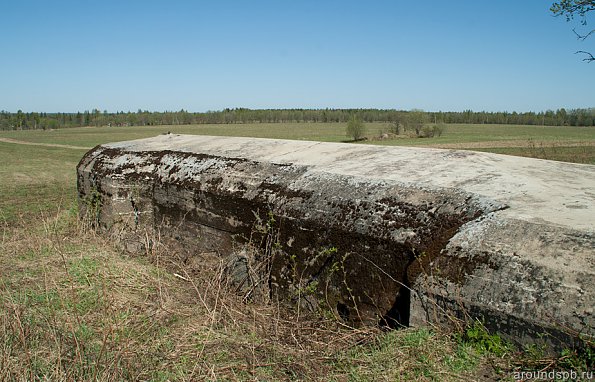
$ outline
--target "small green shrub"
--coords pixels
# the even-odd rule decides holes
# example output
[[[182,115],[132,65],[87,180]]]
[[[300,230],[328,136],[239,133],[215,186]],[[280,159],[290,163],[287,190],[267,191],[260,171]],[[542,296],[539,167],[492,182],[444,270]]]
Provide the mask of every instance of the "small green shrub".
[[[467,327],[461,341],[473,347],[481,354],[493,354],[499,357],[503,356],[511,351],[512,345],[505,341],[497,334],[490,334],[480,320],[474,320],[472,326]]]
[[[443,134],[446,129],[446,125],[443,123],[439,123],[437,124],[429,125],[425,125],[420,129],[418,133],[418,137],[424,138],[428,138],[439,137]]]
[[[446,130],[446,124],[442,122],[440,122],[433,126],[434,134],[434,136],[440,137]]]
[[[365,125],[361,120],[361,119],[356,116],[352,116],[349,120],[346,129],[346,135],[356,141],[360,140],[364,137],[366,133],[366,129]]]
[[[595,343],[585,340],[582,347],[578,349],[564,349],[561,354],[558,364],[559,367],[565,369],[581,371],[587,371],[595,369]]]
[[[426,125],[424,126],[423,126],[418,134],[418,137],[425,138],[430,138],[434,137],[435,132],[434,131],[434,126]]]
[[[391,132],[397,135],[400,135],[406,131],[406,127],[404,123],[400,121],[396,121],[390,125],[390,132]]]

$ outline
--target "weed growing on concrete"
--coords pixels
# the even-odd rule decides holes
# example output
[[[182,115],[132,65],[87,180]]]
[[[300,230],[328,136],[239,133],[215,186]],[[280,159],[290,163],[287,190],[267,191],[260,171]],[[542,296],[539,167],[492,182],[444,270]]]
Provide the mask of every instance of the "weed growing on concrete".
[[[583,339],[583,342],[579,348],[575,349],[564,349],[561,353],[557,363],[561,368],[583,372],[592,371],[595,369],[595,343],[593,340]]]
[[[511,352],[512,345],[508,343],[497,334],[490,334],[481,320],[475,319],[472,324],[467,327],[462,338],[463,342],[473,347],[481,354],[492,354],[496,356],[501,357]]]
[[[93,187],[88,194],[83,200],[82,202],[84,206],[83,215],[84,216],[83,221],[86,226],[90,228],[97,228],[99,227],[101,207],[102,205],[101,194],[97,188]]]
[[[592,339],[583,337],[580,342],[574,349],[567,348],[562,350],[559,354],[552,356],[548,348],[545,344],[539,345],[532,345],[525,347],[524,351],[521,355],[516,365],[517,369],[522,370],[546,371],[547,370],[571,370],[579,373],[592,371],[595,367],[595,344]]]

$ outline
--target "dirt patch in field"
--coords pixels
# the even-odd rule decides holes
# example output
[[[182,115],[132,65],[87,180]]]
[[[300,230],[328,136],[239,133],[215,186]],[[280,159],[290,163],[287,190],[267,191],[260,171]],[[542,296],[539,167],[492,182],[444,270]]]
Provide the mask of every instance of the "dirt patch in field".
[[[513,147],[524,148],[528,148],[533,146],[538,147],[579,147],[584,146],[591,147],[595,146],[595,140],[591,141],[540,141],[518,140],[506,140],[502,141],[493,141],[471,142],[433,144],[423,145],[428,147],[451,149],[476,148],[509,148]]]
[[[70,145],[61,144],[43,143],[30,142],[12,139],[10,138],[0,138],[0,142],[17,144],[26,145],[39,146],[50,147],[65,148],[70,149],[85,150],[89,150],[91,147],[76,146]]]

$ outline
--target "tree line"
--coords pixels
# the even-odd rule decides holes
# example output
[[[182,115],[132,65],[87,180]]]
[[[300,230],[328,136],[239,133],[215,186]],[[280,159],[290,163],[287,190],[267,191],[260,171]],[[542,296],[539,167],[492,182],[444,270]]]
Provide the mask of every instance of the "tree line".
[[[0,111],[0,130],[45,129],[91,126],[138,126],[161,125],[216,124],[243,123],[266,123],[347,122],[354,114],[363,122],[379,122],[396,123],[409,117],[415,113],[424,113],[424,119],[431,123],[509,124],[561,126],[595,126],[595,108],[566,110],[562,108],[555,111],[551,110],[543,112],[476,112],[469,110],[458,112],[426,112],[418,110],[409,111],[390,109],[266,109],[229,108],[219,111],[198,112],[178,111],[152,112],[139,110],[135,112],[111,112],[95,110],[73,113],[18,112]]]

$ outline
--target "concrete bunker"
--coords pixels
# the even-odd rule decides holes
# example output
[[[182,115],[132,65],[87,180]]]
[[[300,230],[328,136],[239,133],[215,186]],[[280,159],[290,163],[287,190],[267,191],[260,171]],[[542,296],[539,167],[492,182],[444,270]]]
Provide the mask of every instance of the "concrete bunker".
[[[165,135],[148,139],[99,146],[87,153],[78,166],[78,184],[82,214],[92,214],[99,224],[132,250],[142,247],[141,232],[158,230],[162,238],[193,255],[202,251],[216,251],[224,255],[236,253],[235,270],[247,259],[237,255],[239,247],[248,242],[261,247],[263,271],[270,293],[286,301],[297,300],[310,310],[331,310],[344,321],[396,327],[448,321],[451,316],[482,317],[490,329],[497,330],[517,342],[530,342],[547,334],[547,341],[554,346],[565,346],[577,339],[577,333],[593,333],[593,222],[579,220],[593,211],[594,167],[506,157],[491,154],[255,139]],[[551,176],[571,177],[574,181],[560,180],[560,189],[580,179],[580,185],[569,190],[576,202],[586,208],[566,208],[552,219],[548,210],[569,201],[557,193],[546,205],[538,202],[542,189],[558,192],[551,184]]]

